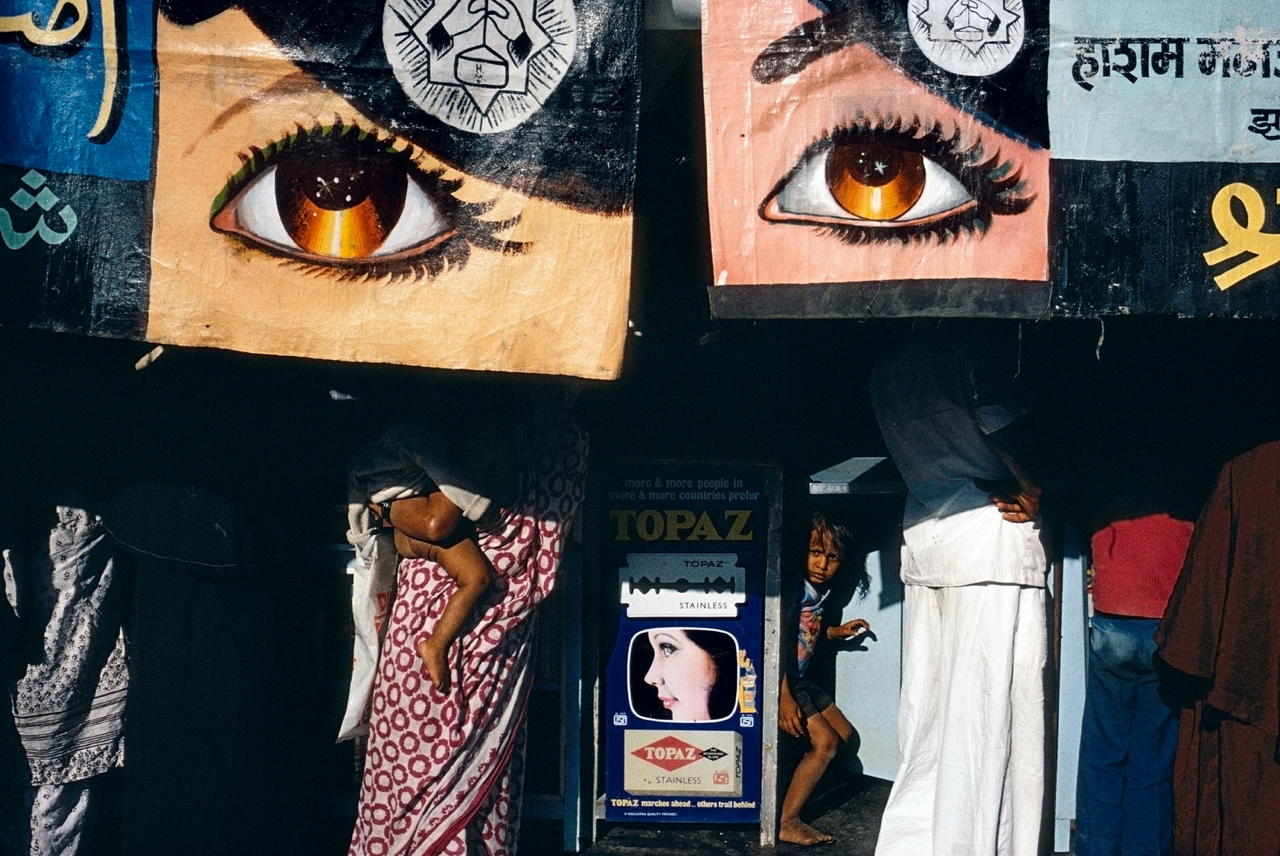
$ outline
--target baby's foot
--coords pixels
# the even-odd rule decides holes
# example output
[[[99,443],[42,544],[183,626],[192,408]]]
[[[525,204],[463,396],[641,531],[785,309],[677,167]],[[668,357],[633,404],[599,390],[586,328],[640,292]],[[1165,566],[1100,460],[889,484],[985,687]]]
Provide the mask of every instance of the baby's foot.
[[[780,841],[805,846],[834,843],[835,839],[831,836],[821,832],[796,818],[781,822],[778,836]]]

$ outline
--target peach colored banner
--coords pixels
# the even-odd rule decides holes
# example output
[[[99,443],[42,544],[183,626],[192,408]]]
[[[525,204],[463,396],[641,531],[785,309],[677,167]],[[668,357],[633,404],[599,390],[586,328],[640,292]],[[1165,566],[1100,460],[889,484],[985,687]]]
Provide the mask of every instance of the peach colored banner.
[[[625,332],[631,239],[631,213],[584,211],[470,175],[384,127],[294,64],[241,12],[234,9],[191,27],[181,27],[160,19],[157,36],[160,93],[147,336],[152,340],[265,353],[467,369],[614,377],[619,369]],[[310,196],[341,191],[343,181],[375,185],[362,207],[337,197],[325,207],[311,203]],[[383,202],[390,186],[404,197]]]
[[[822,13],[805,0],[704,0],[703,51],[711,235],[715,285],[835,283],[983,278],[1043,283],[1048,277],[1047,221],[1049,152],[1006,135],[925,88],[862,40],[849,37],[839,49],[805,53],[804,41],[776,42]]]

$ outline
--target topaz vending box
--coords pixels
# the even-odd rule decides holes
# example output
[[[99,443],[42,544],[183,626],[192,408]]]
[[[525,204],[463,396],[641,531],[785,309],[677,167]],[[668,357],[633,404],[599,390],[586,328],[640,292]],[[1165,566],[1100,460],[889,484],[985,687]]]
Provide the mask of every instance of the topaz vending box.
[[[605,818],[612,821],[712,822],[751,823],[761,820],[763,719],[758,698],[760,672],[764,667],[764,592],[771,534],[770,470],[760,465],[633,463],[609,476],[604,492],[604,575],[616,581],[617,627],[605,683]]]

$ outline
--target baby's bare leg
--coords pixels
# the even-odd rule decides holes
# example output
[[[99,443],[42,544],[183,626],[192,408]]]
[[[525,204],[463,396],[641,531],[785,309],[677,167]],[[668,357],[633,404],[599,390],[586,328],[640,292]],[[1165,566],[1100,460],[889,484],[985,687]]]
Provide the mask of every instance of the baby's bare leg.
[[[449,647],[469,618],[492,581],[493,567],[474,539],[464,538],[447,547],[432,543],[409,539],[410,555],[435,561],[457,582],[457,589],[451,594],[431,636],[419,643],[417,649],[434,684],[440,692],[448,692],[451,685],[451,676],[447,664],[447,654]],[[403,536],[397,531],[397,548],[400,549],[400,540]]]

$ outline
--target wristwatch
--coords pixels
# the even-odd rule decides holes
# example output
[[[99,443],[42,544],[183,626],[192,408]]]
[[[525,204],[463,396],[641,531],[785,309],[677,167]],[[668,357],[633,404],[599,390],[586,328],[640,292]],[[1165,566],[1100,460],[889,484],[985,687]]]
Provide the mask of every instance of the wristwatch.
[[[378,514],[383,528],[394,528],[391,519],[391,507],[394,500],[383,500],[378,503]]]

